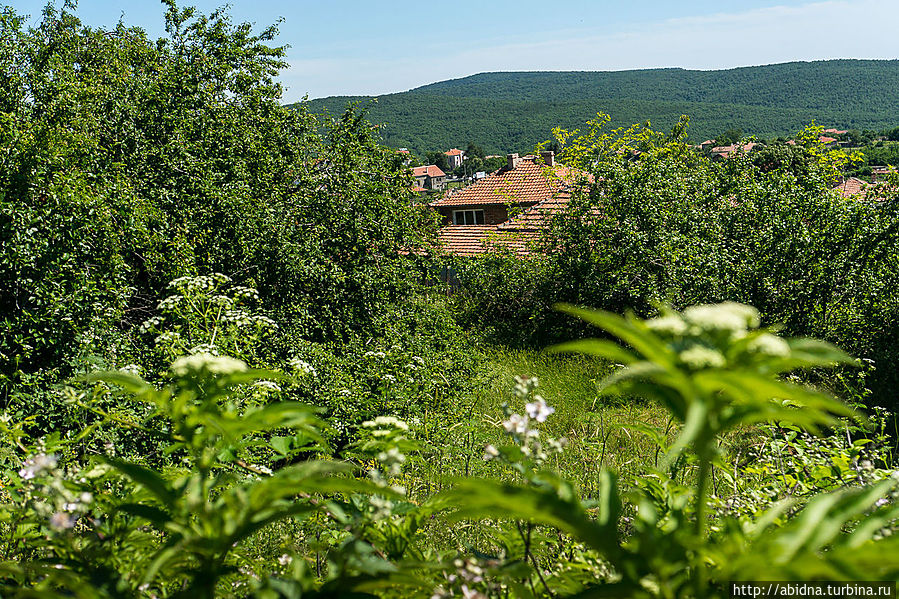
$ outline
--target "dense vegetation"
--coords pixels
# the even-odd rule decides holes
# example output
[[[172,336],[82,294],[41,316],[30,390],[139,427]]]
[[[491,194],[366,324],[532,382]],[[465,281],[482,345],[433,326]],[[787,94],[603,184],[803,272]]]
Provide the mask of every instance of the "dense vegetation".
[[[86,28],[69,9],[49,9],[33,29],[9,8],[0,12],[0,477],[0,594],[5,597],[551,597],[560,596],[727,597],[729,579],[899,579],[897,480],[893,452],[890,386],[881,377],[896,362],[897,213],[890,187],[877,202],[842,201],[829,187],[848,157],[822,148],[812,127],[797,147],[782,145],[715,165],[684,143],[684,122],[666,136],[639,127],[607,134],[599,123],[584,137],[556,132],[562,160],[595,176],[542,239],[546,253],[521,261],[499,253],[460,263],[433,250],[434,216],[413,201],[408,169],[356,109],[322,121],[304,110],[282,107],[275,77],[284,51],[269,44],[274,32],[231,23],[226,11],[203,16],[167,1],[167,35],[158,41],[124,25],[110,31]],[[434,275],[450,265],[458,271],[463,287],[452,296]],[[809,334],[835,341],[871,361],[861,362]],[[553,304],[561,300],[606,308],[593,310]],[[575,338],[545,354],[533,348]]]
[[[407,147],[419,153],[476,141],[490,154],[524,150],[549,137],[553,127],[576,128],[599,112],[610,114],[616,127],[649,120],[661,130],[674,126],[682,114],[692,115],[690,135],[695,144],[734,127],[767,139],[792,134],[811,121],[845,129],[881,129],[894,126],[899,102],[899,61],[835,60],[805,63],[792,63],[714,71],[664,69],[612,72],[550,72],[488,73],[427,85],[408,92],[379,96],[369,111],[373,122],[386,124],[381,131],[385,143],[394,147]],[[305,102],[310,111],[340,113],[350,101],[369,101],[363,97],[333,97]]]

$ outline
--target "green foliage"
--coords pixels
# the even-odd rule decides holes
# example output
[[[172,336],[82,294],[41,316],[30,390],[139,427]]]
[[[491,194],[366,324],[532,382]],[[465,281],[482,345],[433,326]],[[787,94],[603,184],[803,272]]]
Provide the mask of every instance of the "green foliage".
[[[323,124],[302,110],[281,107],[275,75],[283,65],[284,49],[271,46],[275,28],[253,33],[251,25],[232,23],[226,11],[203,15],[166,2],[166,36],[150,41],[143,30],[120,25],[109,32],[84,26],[67,5],[61,11],[49,6],[38,24],[30,28],[8,7],[0,15],[0,76],[6,83],[0,91],[0,142],[5,147],[0,166],[0,401],[23,411],[49,385],[96,367],[115,367],[147,360],[137,328],[143,321],[163,317],[157,302],[168,280],[219,271],[234,276],[236,284],[259,289],[260,301],[285,334],[324,341],[346,339],[371,326],[393,303],[409,296],[427,267],[414,249],[431,234],[431,217],[413,204],[408,175],[398,154],[377,144],[371,127],[355,109]],[[62,409],[49,406],[45,431],[60,423]],[[201,319],[181,327],[205,327]]]
[[[758,328],[758,312],[739,303],[694,307],[680,313],[669,310],[648,322],[594,310],[567,309],[622,341],[584,340],[556,347],[554,351],[584,351],[626,365],[603,382],[604,393],[626,392],[659,400],[682,425],[674,443],[667,450],[667,468],[642,479],[627,493],[621,495],[614,474],[603,470],[600,496],[595,504],[583,503],[571,486],[547,472],[527,470],[524,484],[487,484],[464,481],[442,496],[454,509],[454,519],[511,519],[560,530],[602,557],[608,567],[582,579],[569,569],[567,582],[580,581],[579,596],[682,597],[727,596],[727,580],[859,579],[867,571],[891,580],[899,574],[899,561],[872,557],[891,548],[892,542],[878,533],[899,517],[899,513],[887,498],[897,488],[894,480],[816,495],[797,511],[791,502],[776,504],[755,519],[739,523],[727,516],[708,514],[711,473],[724,431],[766,421],[789,422],[812,427],[835,424],[834,415],[850,413],[842,404],[823,394],[782,380],[779,373],[845,361],[847,356],[829,344],[801,339],[786,340]],[[514,414],[504,424],[521,450],[525,450],[534,421]],[[676,484],[678,464],[685,450],[696,460],[694,483],[686,489]],[[508,453],[488,448],[487,457],[506,460]],[[550,595],[549,571],[539,577]],[[630,533],[622,539],[618,530],[627,521]],[[539,410],[528,404],[529,415],[540,421]],[[793,509],[786,523],[778,520]]]
[[[895,286],[899,223],[890,190],[883,190],[885,201],[862,201],[842,197],[830,187],[854,155],[826,148],[818,139],[821,129],[813,126],[801,132],[798,146],[776,145],[715,163],[683,142],[683,122],[668,136],[644,126],[607,130],[608,117],[599,117],[583,132],[555,131],[563,146],[559,161],[592,174],[596,182],[574,196],[566,211],[556,216],[536,248],[542,254],[525,261],[498,253],[460,263],[458,270],[466,292],[467,318],[500,333],[499,338],[538,345],[584,334],[582,329],[562,319],[551,308],[554,303],[589,304],[618,313],[629,309],[648,317],[659,301],[678,306],[733,300],[757,306],[765,323],[782,323],[789,334],[825,338],[879,364],[890,364],[898,354],[893,335],[898,307],[886,289]],[[875,403],[893,406],[893,374],[879,368],[874,381]]]

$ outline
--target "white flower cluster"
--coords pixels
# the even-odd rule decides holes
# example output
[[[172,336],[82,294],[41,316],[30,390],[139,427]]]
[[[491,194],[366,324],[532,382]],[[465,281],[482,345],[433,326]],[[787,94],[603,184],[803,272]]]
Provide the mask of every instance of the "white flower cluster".
[[[240,309],[226,310],[220,318],[221,321],[227,323],[232,323],[238,326],[248,326],[252,324],[252,319],[249,313]]]
[[[302,359],[294,357],[290,359],[289,364],[299,375],[304,376],[316,377],[317,375],[316,371],[312,365]]]
[[[484,569],[473,560],[469,559],[464,560],[456,559],[453,564],[456,569],[454,573],[447,576],[447,582],[451,585],[459,584],[459,590],[463,599],[487,599],[487,595],[470,586],[484,582]],[[445,590],[442,587],[435,590],[430,599],[445,599],[456,596],[452,591]]]
[[[18,474],[24,481],[35,481],[42,480],[38,487],[44,489],[42,493],[50,502],[40,501],[34,505],[35,511],[43,517],[47,518],[49,527],[57,532],[61,532],[72,528],[80,516],[86,512],[93,501],[93,495],[89,492],[78,492],[69,488],[64,482],[62,471],[57,469],[58,462],[56,456],[51,454],[40,453],[25,460]]]
[[[119,369],[119,370],[124,373],[130,374],[135,376],[139,376],[143,369],[140,365],[134,364],[129,364]]]
[[[364,421],[362,424],[363,427],[372,429],[372,435],[377,437],[386,436],[396,431],[408,431],[409,428],[407,423],[392,416],[377,416],[374,420]]]
[[[24,480],[31,480],[55,469],[57,464],[57,458],[52,454],[49,455],[41,453],[26,459],[18,474]]]
[[[733,302],[725,302],[720,304],[691,306],[680,313],[670,311],[659,317],[644,321],[648,328],[656,333],[674,340],[673,344],[682,362],[693,370],[724,367],[727,362],[722,347],[718,347],[722,342],[727,343],[753,335],[744,348],[748,353],[782,357],[790,356],[790,347],[786,341],[775,335],[761,331],[751,332],[761,324],[758,311],[750,306]]]
[[[539,463],[543,462],[548,456],[546,448],[555,453],[560,453],[567,443],[564,438],[558,440],[550,438],[546,443],[546,447],[539,442],[540,431],[531,426],[531,422],[543,423],[556,409],[548,405],[543,397],[535,392],[540,383],[536,377],[516,377],[513,389],[513,394],[520,399],[531,399],[525,406],[525,415],[507,412],[507,419],[500,423],[504,429],[514,440],[525,456],[532,457]],[[484,451],[483,460],[489,461],[501,458],[501,453],[494,445],[487,445]]]
[[[382,351],[366,351],[363,355],[367,358],[375,357],[376,358],[380,358],[382,359],[386,357],[386,353]]]
[[[261,315],[256,315],[252,317],[253,323],[257,326],[261,328],[277,329],[279,328],[276,322],[272,319],[268,317]]]
[[[248,370],[246,363],[241,360],[225,356],[217,356],[207,353],[199,353],[192,355],[183,357],[176,360],[171,367],[171,372],[176,376],[184,376],[196,374],[204,371],[216,375],[226,375],[241,372]]]
[[[228,309],[232,308],[234,304],[234,300],[226,295],[217,294],[219,295],[214,295],[209,298],[209,303],[214,306],[219,306]]]
[[[159,302],[158,309],[162,311],[173,311],[184,300],[184,296],[177,294],[173,294]]]
[[[220,273],[216,273],[210,276],[204,275],[194,277],[188,276],[180,277],[173,280],[169,283],[168,287],[172,289],[177,289],[186,292],[207,291],[213,289],[217,284],[221,284],[229,282],[230,278]]]
[[[234,286],[230,288],[230,293],[236,298],[240,300],[247,299],[258,299],[259,297],[257,290],[249,287],[241,286]]]
[[[215,356],[219,356],[218,348],[214,345],[209,343],[202,343],[198,345],[191,348],[188,353],[191,354],[209,354]]]
[[[163,324],[163,318],[159,317],[152,317],[143,322],[138,329],[140,333],[145,333],[156,329]]]
[[[395,447],[392,447],[385,451],[380,452],[377,456],[378,461],[386,468],[388,473],[393,476],[397,476],[401,473],[402,467],[406,460],[406,456]]]
[[[281,392],[282,390],[280,386],[276,383],[272,381],[266,380],[258,380],[253,383],[253,386],[263,391],[268,392]]]
[[[178,332],[174,331],[166,331],[159,334],[155,339],[155,343],[158,345],[173,345],[181,340],[181,336]]]

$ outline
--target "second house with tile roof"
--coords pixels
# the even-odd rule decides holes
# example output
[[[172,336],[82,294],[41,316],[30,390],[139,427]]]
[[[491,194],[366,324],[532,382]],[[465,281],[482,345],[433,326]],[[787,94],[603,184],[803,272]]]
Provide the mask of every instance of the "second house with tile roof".
[[[555,162],[553,152],[543,152],[540,156],[511,154],[507,156],[507,166],[465,188],[447,194],[428,204],[443,217],[443,225],[438,234],[438,242],[444,251],[457,255],[473,255],[486,252],[490,246],[501,246],[520,255],[530,253],[532,242],[539,237],[540,230],[547,225],[552,215],[562,210],[569,203],[572,188],[580,181],[586,181],[585,177]]]
[[[425,190],[442,190],[445,186],[446,175],[440,168],[435,165],[413,167],[413,176],[415,180],[415,187]]]

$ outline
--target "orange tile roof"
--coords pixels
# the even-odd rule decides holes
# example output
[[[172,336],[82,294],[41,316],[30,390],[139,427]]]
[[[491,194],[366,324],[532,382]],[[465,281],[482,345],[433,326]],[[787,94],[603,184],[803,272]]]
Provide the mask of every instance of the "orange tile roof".
[[[416,177],[428,176],[433,177],[442,177],[446,175],[440,168],[435,165],[428,165],[426,166],[419,166],[413,168],[413,176]]]
[[[757,144],[754,142],[750,142],[745,144],[732,144],[725,146],[718,146],[711,148],[710,152],[713,154],[719,155],[723,158],[728,158],[732,154],[738,151],[741,151],[748,154]]]
[[[444,155],[451,156],[460,155],[464,152],[458,149],[454,148],[444,153],[446,154]]]
[[[439,230],[437,236],[438,244],[444,252],[458,256],[473,256],[486,253],[492,249],[505,249],[519,256],[526,256],[531,253],[532,244],[540,236],[538,231],[506,231],[495,225],[448,225]]]
[[[867,194],[867,187],[870,185],[865,181],[855,177],[850,177],[839,184],[837,188],[844,197],[857,197],[864,198]]]
[[[572,171],[559,165],[552,168],[556,176],[547,175],[546,167],[540,158],[533,156],[526,156],[520,159],[514,169],[503,168],[467,187],[447,194],[431,203],[431,207],[441,207],[475,205],[504,204],[532,205],[549,198],[570,185],[568,181],[572,178]]]
[[[836,140],[835,138],[826,136],[822,136],[818,138],[820,142],[825,144],[829,144],[835,142]]]

